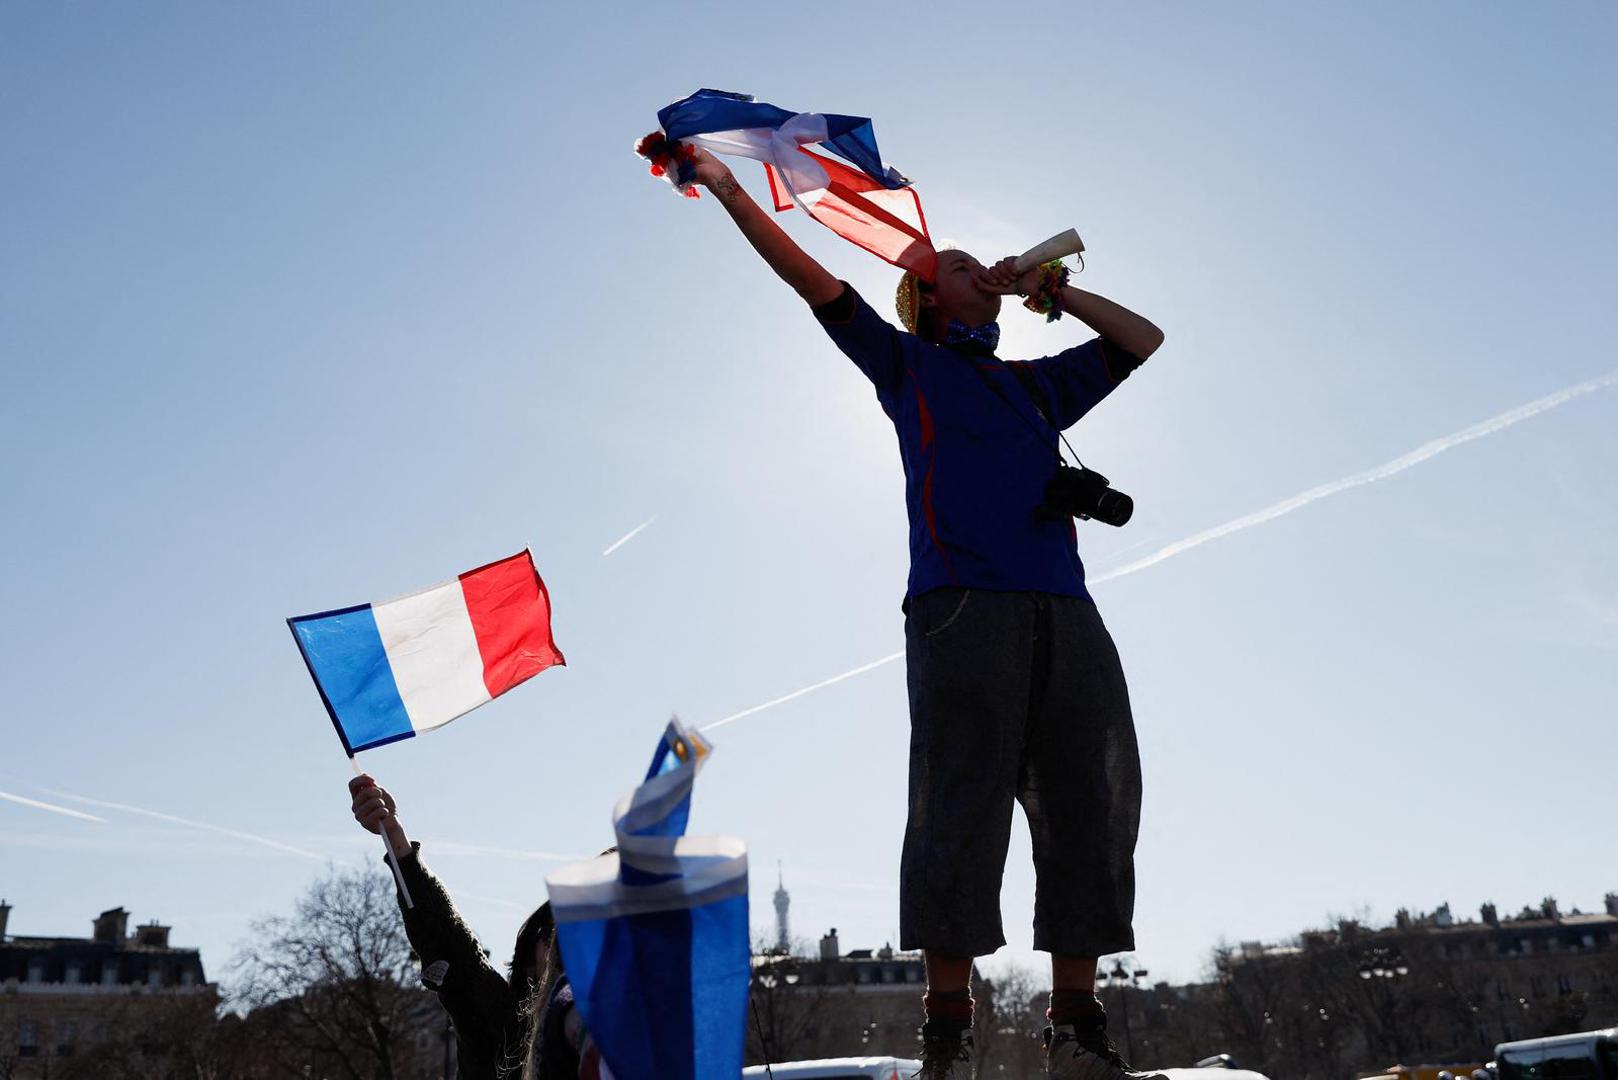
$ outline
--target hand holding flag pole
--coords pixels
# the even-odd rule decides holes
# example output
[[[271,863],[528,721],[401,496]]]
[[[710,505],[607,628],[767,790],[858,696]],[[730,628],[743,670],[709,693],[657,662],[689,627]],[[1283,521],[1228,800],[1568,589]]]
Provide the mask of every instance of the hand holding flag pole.
[[[403,877],[400,865],[401,853],[394,841],[389,828],[390,824],[398,827],[403,832],[402,824],[398,820],[392,800],[388,799],[386,803],[386,816],[377,822],[377,830],[381,837],[389,856],[389,865],[406,910],[413,909],[413,898]],[[348,759],[357,778],[369,780],[368,776],[360,766],[356,754]],[[374,781],[361,787],[374,787]]]

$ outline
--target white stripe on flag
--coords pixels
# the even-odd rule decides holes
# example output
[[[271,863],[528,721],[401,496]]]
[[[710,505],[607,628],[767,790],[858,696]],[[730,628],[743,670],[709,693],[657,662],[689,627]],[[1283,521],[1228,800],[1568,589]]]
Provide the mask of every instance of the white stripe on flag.
[[[461,585],[457,580],[425,591],[373,606],[373,614],[402,700],[415,732],[436,728],[491,699],[484,680],[483,663]]]
[[[576,922],[663,911],[688,910],[731,896],[747,894],[748,864],[745,842],[733,837],[678,837],[673,852],[683,865],[678,877],[645,885],[627,885],[619,878],[620,856],[616,853],[569,866],[545,877],[548,893],[558,922]]]

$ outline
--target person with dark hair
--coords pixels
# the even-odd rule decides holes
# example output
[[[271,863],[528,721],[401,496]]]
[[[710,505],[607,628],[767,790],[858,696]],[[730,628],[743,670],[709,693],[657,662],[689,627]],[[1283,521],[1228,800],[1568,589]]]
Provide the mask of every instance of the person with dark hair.
[[[523,1080],[598,1080],[602,1072],[602,1061],[599,1051],[587,1029],[562,966],[559,948],[552,955],[554,977],[545,999],[534,1003],[536,1014],[532,1027],[531,1044]]]
[[[419,842],[411,842],[397,819],[395,799],[370,777],[363,774],[349,781],[354,818],[370,832],[380,834],[386,828],[393,850],[401,853],[397,866],[415,905],[409,908],[397,892],[406,934],[420,961],[422,983],[434,991],[453,1022],[457,1043],[458,1076],[470,1080],[489,1080],[520,1075],[537,1006],[549,997],[555,928],[548,901],[528,916],[518,933],[507,978],[495,969],[471,928],[461,918],[441,881],[422,863]]]
[[[531,1025],[530,1044],[526,1052],[522,1080],[600,1080],[604,1070],[601,1054],[586,1026],[566,974],[559,941],[553,933],[546,965],[548,990],[543,996],[535,995],[530,1004],[535,1015]],[[601,853],[603,857],[615,853],[618,849],[614,845]]]
[[[737,183],[722,161],[699,149],[693,161],[697,183],[711,191],[758,254],[807,303],[831,341],[861,369],[896,430],[906,483],[911,568],[904,608],[910,714],[909,809],[900,874],[900,946],[923,949],[927,968],[920,1076],[932,1080],[969,1074],[972,1050],[970,978],[974,960],[1003,946],[999,893],[1015,804],[1021,803],[1032,833],[1036,879],[1034,945],[1052,954],[1053,987],[1046,1038],[1047,1075],[1075,1080],[1121,1080],[1128,1068],[1106,1034],[1105,1014],[1094,992],[1097,958],[1133,948],[1134,862],[1142,790],[1137,744],[1124,676],[1115,646],[1085,586],[1072,508],[1051,506],[1047,496],[1061,468],[1057,439],[1155,352],[1165,337],[1150,321],[1105,298],[1067,285],[1067,270],[1056,263],[1018,274],[1011,257],[987,267],[962,250],[941,251],[931,280],[907,274],[897,297],[903,332],[886,322],[850,287],[805,253]],[[1006,364],[996,356],[1002,298],[1013,293],[1049,319],[1072,315],[1099,336],[1043,359]]]

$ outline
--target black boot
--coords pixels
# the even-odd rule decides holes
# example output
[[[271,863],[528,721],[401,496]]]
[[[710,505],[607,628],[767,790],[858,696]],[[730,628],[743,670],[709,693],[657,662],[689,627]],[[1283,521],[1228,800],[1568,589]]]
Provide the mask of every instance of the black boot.
[[[913,1080],[972,1080],[973,1072],[971,1063],[973,1042],[969,1028],[943,1021],[929,1020],[920,1028],[922,1067],[913,1076]]]

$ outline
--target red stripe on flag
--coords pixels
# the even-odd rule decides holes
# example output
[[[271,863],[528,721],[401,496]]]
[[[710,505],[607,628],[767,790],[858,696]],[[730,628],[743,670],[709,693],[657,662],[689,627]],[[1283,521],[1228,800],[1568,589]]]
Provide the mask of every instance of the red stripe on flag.
[[[838,235],[901,268],[913,271],[927,281],[936,275],[936,252],[931,243],[918,195],[911,186],[890,190],[861,171],[800,147],[800,152],[814,159],[827,173],[829,182],[824,195],[807,207],[811,215]]]
[[[764,166],[775,210],[780,213],[791,209],[794,205],[790,197],[773,166],[767,163]]]
[[[484,683],[493,698],[552,666],[566,664],[552,637],[549,594],[538,574],[529,551],[525,551],[459,576],[484,668]]]

